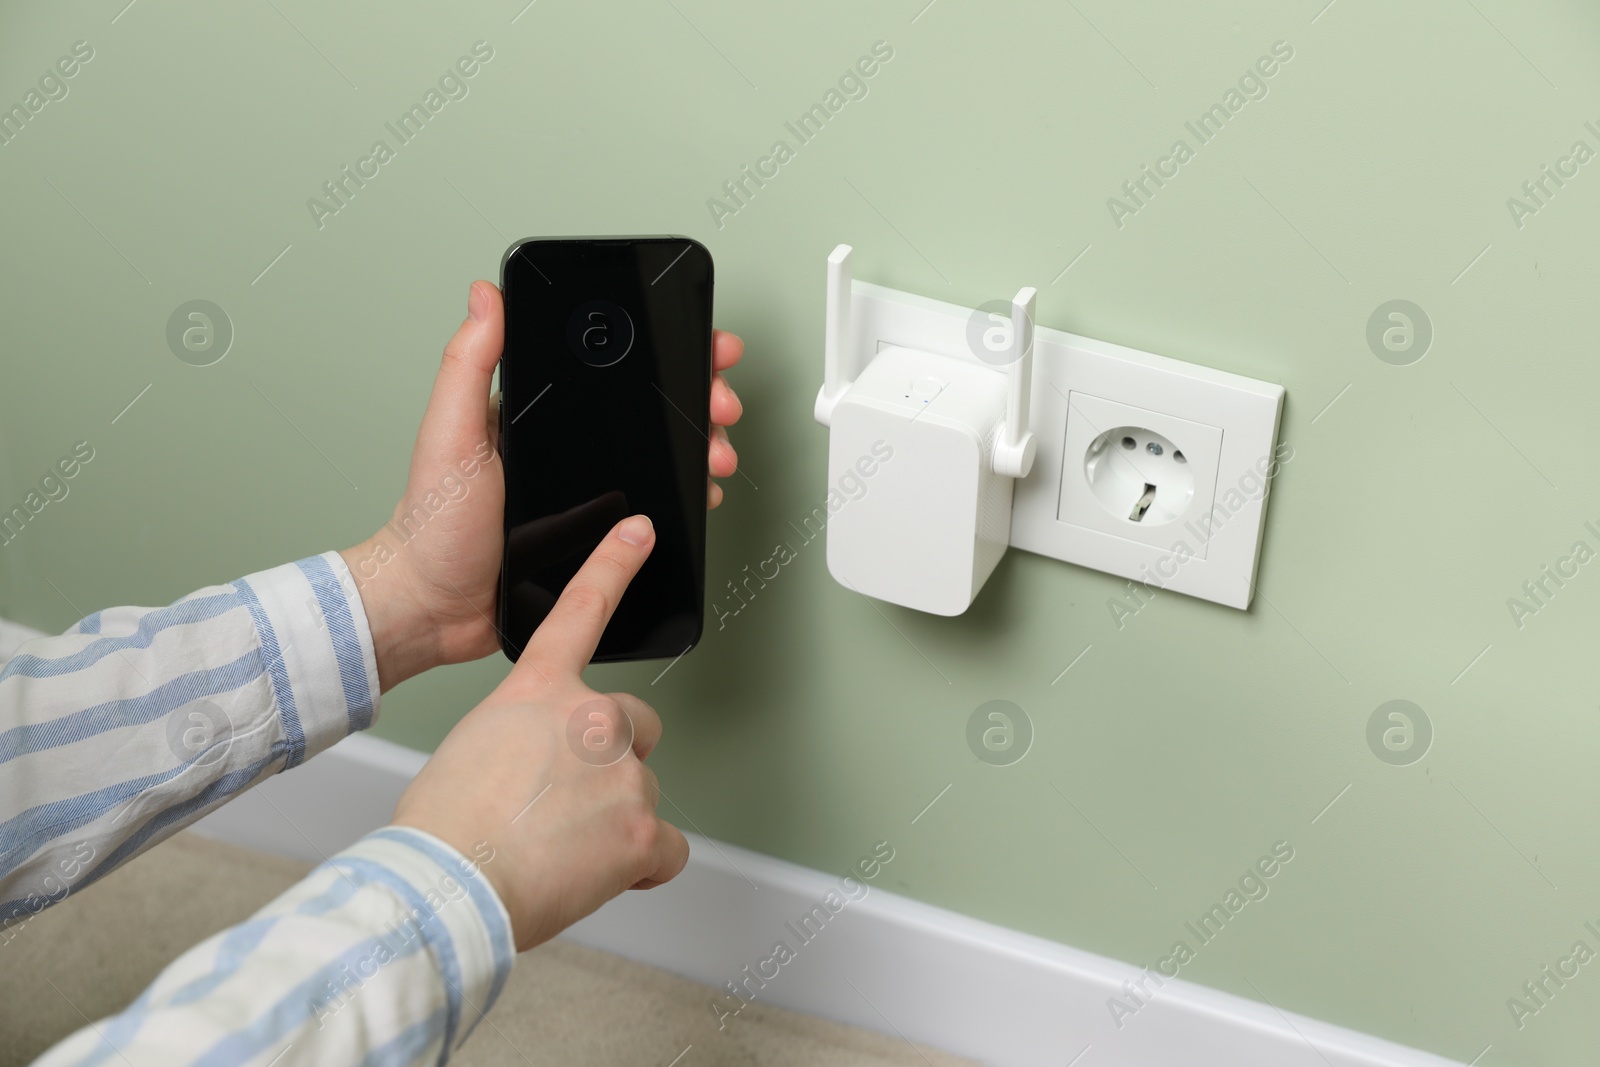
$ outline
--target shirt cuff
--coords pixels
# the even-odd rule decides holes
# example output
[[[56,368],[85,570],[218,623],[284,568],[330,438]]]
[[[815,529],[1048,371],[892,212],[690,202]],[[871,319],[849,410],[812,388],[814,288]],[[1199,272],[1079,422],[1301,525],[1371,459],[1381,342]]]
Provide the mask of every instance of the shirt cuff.
[[[354,578],[339,553],[329,552],[253,574],[232,583],[251,612],[289,748],[285,769],[293,767],[353,732],[367,728],[376,720],[380,691],[372,636]]]
[[[447,999],[446,1033],[448,1050],[458,1046],[495,1003],[510,973],[516,954],[509,914],[480,868],[494,859],[495,850],[484,841],[475,846],[471,860],[435,836],[410,827],[389,826],[370,833],[332,859],[333,867],[350,861],[371,863],[395,876],[381,880],[409,908],[443,980]]]

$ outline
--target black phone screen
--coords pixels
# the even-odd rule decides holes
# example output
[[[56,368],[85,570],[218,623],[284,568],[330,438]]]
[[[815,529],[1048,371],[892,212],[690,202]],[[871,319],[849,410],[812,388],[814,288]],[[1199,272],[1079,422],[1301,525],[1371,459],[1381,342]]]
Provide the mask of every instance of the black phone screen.
[[[502,648],[514,660],[583,562],[614,524],[630,514],[646,513],[656,528],[656,546],[618,605],[595,652],[594,662],[681,656],[699,640],[703,621],[711,363],[713,266],[708,250],[684,237],[530,239],[512,245],[501,264],[507,328],[501,364],[501,451],[506,482],[505,541],[498,611]]]

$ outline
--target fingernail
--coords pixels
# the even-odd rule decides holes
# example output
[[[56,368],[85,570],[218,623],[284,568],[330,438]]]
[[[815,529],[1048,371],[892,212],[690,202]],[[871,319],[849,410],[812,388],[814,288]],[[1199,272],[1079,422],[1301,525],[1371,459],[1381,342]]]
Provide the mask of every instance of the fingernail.
[[[468,307],[470,319],[475,322],[483,320],[487,314],[486,297],[477,287],[475,281],[469,288],[469,302]]]
[[[636,546],[642,546],[649,543],[653,535],[653,525],[647,516],[641,514],[630,517],[621,524],[618,529],[618,535],[624,542]]]

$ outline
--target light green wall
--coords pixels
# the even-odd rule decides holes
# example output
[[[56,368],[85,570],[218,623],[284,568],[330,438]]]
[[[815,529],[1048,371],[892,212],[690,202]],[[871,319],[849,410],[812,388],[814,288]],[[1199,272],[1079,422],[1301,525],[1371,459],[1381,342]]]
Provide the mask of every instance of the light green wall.
[[[1490,1064],[1567,1064],[1591,1054],[1600,1016],[1600,963],[1589,965],[1518,1031],[1505,1002],[1600,920],[1595,650],[1600,564],[1589,565],[1519,630],[1506,601],[1597,523],[1593,285],[1600,276],[1600,163],[1590,164],[1519,230],[1505,200],[1600,123],[1600,11],[1580,0],[1421,2],[979,4],[957,0],[773,5],[648,0],[605,6],[508,0],[482,5],[144,2],[9,6],[0,18],[0,101],[8,105],[80,38],[96,56],[0,156],[1,505],[8,507],[77,439],[98,453],[70,489],[0,554],[0,614],[52,628],[106,603],[165,603],[188,589],[360,539],[389,514],[441,345],[463,315],[467,282],[493,274],[508,238],[534,234],[679,232],[703,239],[718,259],[717,321],[746,337],[739,477],[711,525],[711,592],[771,551],[822,494],[825,433],[810,417],[820,373],[823,259],[837,241],[855,244],[858,277],[969,305],[1037,284],[1042,323],[1285,384],[1284,437],[1296,450],[1272,496],[1256,606],[1247,614],[1165,594],[1118,630],[1106,605],[1122,582],[1013,551],[968,615],[950,621],[868,603],[829,580],[819,542],[662,679],[659,664],[593,670],[593,684],[643,693],[668,724],[655,764],[680,825],[817,868],[843,869],[879,837],[896,845],[888,885],[916,898],[1123,959],[1152,964],[1276,840],[1290,841],[1296,858],[1183,973],[1198,981],[1459,1058]],[[319,232],[305,203],[480,38],[496,53],[469,88]],[[895,56],[823,132],[719,230],[706,200],[880,39]],[[1280,39],[1295,55],[1228,127],[1119,230],[1106,201]],[[413,681],[385,700],[379,735],[427,748],[505,671],[494,659]],[[1038,731],[1033,751],[1013,767],[980,765],[963,740],[969,712],[995,697],[1020,703]],[[197,370],[167,352],[164,322],[193,297],[223,305],[238,333],[223,362]],[[1364,739],[1369,714],[1394,697],[1419,703],[1437,731],[1428,756],[1406,768],[1380,763]],[[1421,304],[1438,334],[1421,363],[1391,367],[1367,350],[1368,314],[1395,297]]]

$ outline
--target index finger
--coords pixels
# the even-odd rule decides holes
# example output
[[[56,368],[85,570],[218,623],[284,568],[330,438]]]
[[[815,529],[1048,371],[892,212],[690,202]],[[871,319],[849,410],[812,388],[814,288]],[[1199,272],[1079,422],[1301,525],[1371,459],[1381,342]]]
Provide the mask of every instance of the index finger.
[[[562,591],[556,603],[529,640],[514,670],[542,668],[576,678],[590,661],[605,628],[625,590],[650,553],[655,539],[653,525],[645,515],[636,515],[621,521],[609,532]]]

